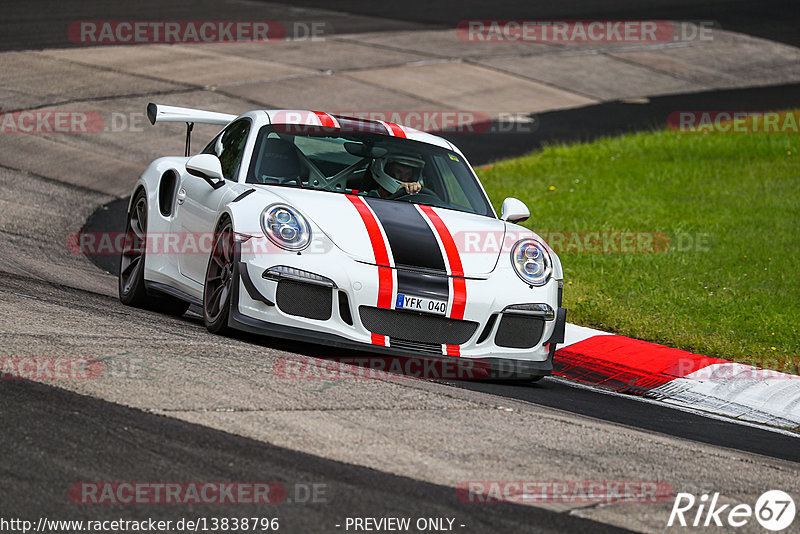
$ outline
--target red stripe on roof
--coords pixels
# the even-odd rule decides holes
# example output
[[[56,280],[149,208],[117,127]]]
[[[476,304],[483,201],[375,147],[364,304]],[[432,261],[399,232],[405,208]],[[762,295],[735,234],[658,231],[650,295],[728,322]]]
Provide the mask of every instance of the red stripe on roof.
[[[332,128],[336,128],[337,126],[335,121],[333,117],[325,112],[313,111],[317,116],[320,120],[323,127]]]
[[[394,123],[385,122],[385,123],[389,128],[392,134],[393,135],[397,137],[406,138],[406,135],[402,127]]]

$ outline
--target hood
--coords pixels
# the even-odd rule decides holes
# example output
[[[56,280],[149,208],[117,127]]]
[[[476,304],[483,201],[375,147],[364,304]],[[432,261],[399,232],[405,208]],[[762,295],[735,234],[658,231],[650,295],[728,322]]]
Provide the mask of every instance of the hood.
[[[391,264],[397,267],[459,273],[459,268],[465,277],[484,277],[494,270],[506,236],[506,223],[497,219],[446,209],[415,205],[411,203],[297,188],[269,187],[270,192],[282,198],[302,213],[340,249],[356,260],[380,265]],[[385,246],[386,254],[380,250]]]

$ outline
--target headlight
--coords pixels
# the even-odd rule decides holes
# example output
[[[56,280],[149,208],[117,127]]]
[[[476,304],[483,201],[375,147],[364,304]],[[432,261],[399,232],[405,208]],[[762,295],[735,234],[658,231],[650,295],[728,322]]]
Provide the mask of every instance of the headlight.
[[[531,285],[538,286],[544,285],[549,279],[552,272],[552,262],[548,252],[544,246],[536,241],[531,239],[523,239],[514,246],[511,252],[511,260],[517,274],[523,281]]]
[[[311,233],[309,225],[305,218],[289,206],[282,204],[272,204],[264,209],[261,215],[261,226],[266,236],[279,247],[291,251],[298,251],[307,247],[310,243]]]

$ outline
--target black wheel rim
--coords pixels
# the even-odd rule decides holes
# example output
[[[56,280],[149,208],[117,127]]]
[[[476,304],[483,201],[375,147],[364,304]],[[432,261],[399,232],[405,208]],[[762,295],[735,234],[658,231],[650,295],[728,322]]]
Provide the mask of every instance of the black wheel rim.
[[[233,246],[233,233],[229,222],[216,233],[214,245],[206,275],[204,297],[204,307],[207,319],[211,323],[216,323],[226,310],[231,290],[233,277]]]
[[[146,243],[147,211],[146,198],[142,196],[137,201],[134,207],[129,214],[126,229],[124,244],[121,256],[120,273],[122,292],[128,295],[144,266],[144,259]]]

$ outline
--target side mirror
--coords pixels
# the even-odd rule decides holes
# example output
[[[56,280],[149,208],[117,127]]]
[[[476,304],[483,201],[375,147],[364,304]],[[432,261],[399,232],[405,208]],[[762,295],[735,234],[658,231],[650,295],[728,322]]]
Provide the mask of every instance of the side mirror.
[[[185,165],[187,172],[192,175],[202,178],[213,188],[217,189],[224,184],[224,178],[222,172],[220,160],[217,156],[210,154],[199,154],[188,159]]]
[[[501,219],[513,223],[521,222],[527,220],[530,216],[530,212],[527,206],[521,200],[511,197],[504,199],[501,210]]]

